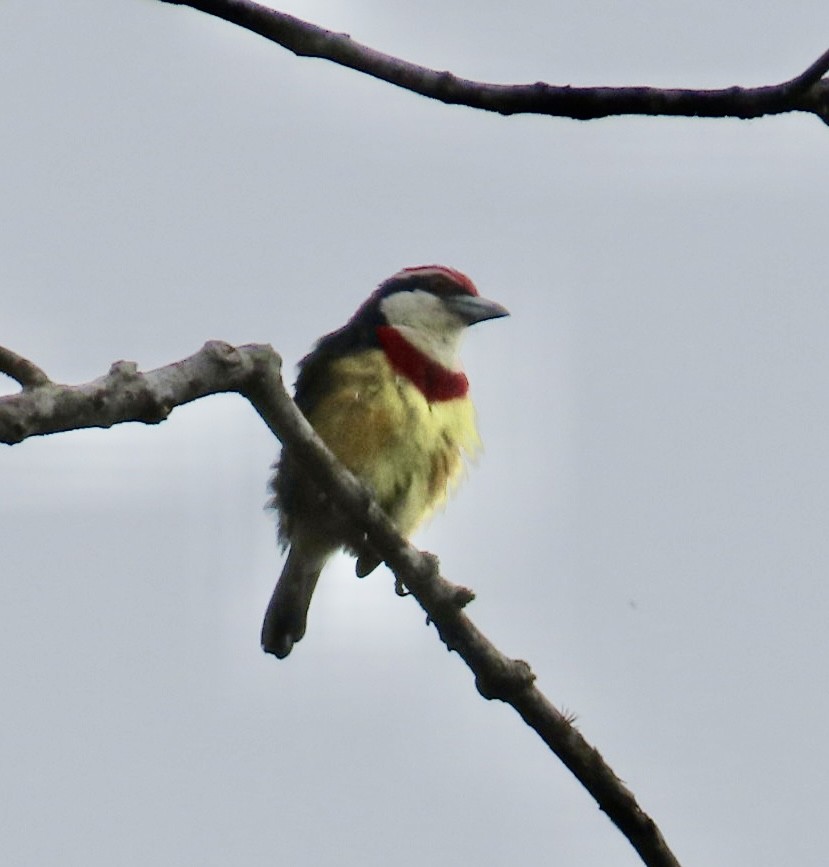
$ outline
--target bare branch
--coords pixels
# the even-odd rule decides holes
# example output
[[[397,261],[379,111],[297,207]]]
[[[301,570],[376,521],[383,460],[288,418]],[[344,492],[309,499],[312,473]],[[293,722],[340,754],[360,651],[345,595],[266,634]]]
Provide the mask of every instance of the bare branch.
[[[48,383],[49,379],[45,372],[32,362],[9,349],[0,346],[0,373],[5,374],[19,383],[25,391]]]
[[[84,385],[68,386],[39,380],[34,388],[0,399],[0,442],[12,444],[32,436],[88,427],[107,427],[127,421],[156,423],[167,417],[175,407],[213,393],[237,392],[248,399],[274,434],[304,463],[309,474],[330,493],[392,570],[399,585],[407,587],[434,624],[447,647],[457,652],[472,670],[478,690],[485,697],[509,703],[571,771],[628,839],[649,867],[680,867],[654,822],[638,805],[634,796],[564,714],[557,710],[536,686],[528,663],[504,656],[462,611],[475,594],[446,580],[439,574],[437,557],[413,548],[399,533],[362,484],[342,466],[315,433],[286,392],[280,376],[281,360],[269,345],[251,345],[238,348],[213,340],[192,356],[174,364],[141,374],[132,362],[115,362],[107,375]],[[0,350],[0,360],[19,358],[7,350]]]
[[[299,56],[325,59],[444,103],[458,104],[506,115],[526,113],[566,117],[583,120],[622,115],[752,118],[795,111],[812,112],[829,123],[829,84],[823,77],[829,69],[829,50],[795,78],[778,84],[752,88],[734,86],[720,89],[663,89],[643,86],[627,87],[576,87],[551,85],[543,82],[509,85],[472,81],[445,71],[433,70],[383,53],[355,41],[347,34],[334,32],[247,0],[160,0],[175,5],[185,5],[231,22],[273,41]]]
[[[34,387],[19,394],[0,398],[0,443],[15,444],[29,437],[91,427],[108,428],[116,424],[131,421],[153,424],[165,420],[174,407],[211,394],[241,390],[242,385],[254,372],[271,373],[270,366],[275,365],[275,374],[279,376],[280,360],[270,347],[248,347],[238,351],[225,343],[214,341],[208,343],[196,354],[182,361],[145,373],[139,373],[134,362],[121,361],[114,363],[106,375],[86,384],[71,386],[39,380]],[[0,350],[0,357],[15,355],[8,350]]]

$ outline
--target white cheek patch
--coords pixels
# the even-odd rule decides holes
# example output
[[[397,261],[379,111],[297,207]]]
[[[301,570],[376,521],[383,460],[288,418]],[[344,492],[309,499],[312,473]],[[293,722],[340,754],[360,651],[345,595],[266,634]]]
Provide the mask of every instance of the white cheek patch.
[[[383,299],[380,304],[380,309],[388,324],[394,327],[415,346],[436,361],[451,370],[460,370],[458,354],[461,336],[467,324],[448,309],[438,297],[431,293],[421,290],[397,292]]]
[[[389,324],[394,326],[403,325],[426,331],[443,331],[462,330],[464,325],[459,318],[448,310],[438,296],[422,290],[396,292],[382,300],[380,307]]]

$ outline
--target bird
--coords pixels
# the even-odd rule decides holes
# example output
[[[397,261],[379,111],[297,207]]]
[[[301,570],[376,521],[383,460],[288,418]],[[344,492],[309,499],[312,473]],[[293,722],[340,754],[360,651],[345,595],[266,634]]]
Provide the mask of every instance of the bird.
[[[510,315],[504,306],[480,296],[470,277],[443,264],[405,268],[382,282],[344,326],[322,337],[299,363],[294,396],[295,404],[341,463],[365,484],[402,535],[407,538],[445,499],[462,474],[466,459],[472,459],[481,447],[468,382],[459,359],[460,340],[469,325]],[[322,568],[341,548],[356,556],[356,575],[364,578],[381,560],[305,471],[290,449],[283,449],[270,482],[271,506],[277,513],[278,539],[289,554],[267,608],[261,632],[262,650],[283,659],[305,634],[308,609]]]

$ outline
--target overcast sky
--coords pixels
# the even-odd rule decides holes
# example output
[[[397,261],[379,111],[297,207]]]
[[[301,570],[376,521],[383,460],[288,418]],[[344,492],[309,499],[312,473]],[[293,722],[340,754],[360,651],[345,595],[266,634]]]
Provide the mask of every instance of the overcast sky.
[[[432,102],[322,61],[304,60],[226,23],[151,0],[8,0],[0,5],[0,342],[30,357],[60,382],[87,382],[124,357],[147,369],[188,356],[209,339],[271,343],[284,356],[286,379],[316,337],[342,324],[379,281],[405,265],[440,262],[462,269],[514,315],[471,331],[463,353],[487,449],[456,498],[415,540],[440,555],[446,576],[478,592],[469,614],[506,653],[530,661],[546,694],[569,713],[656,820],[684,867],[823,867],[829,847],[826,661],[829,606],[829,297],[826,262],[829,129],[811,116],[726,120],[504,118]],[[313,604],[307,637],[284,662],[262,655],[257,644],[262,614],[281,565],[264,488],[278,445],[243,399],[217,396],[176,411],[163,425],[63,434],[0,450],[0,842],[8,865],[107,867],[265,865],[638,865],[636,854],[569,774],[507,706],[481,700],[463,663],[445,650],[413,601],[397,599],[385,568],[358,582],[345,556],[327,568]],[[769,84],[797,74],[829,46],[826,3],[696,3],[294,2],[279,7],[390,53],[476,79],[607,85],[715,86]]]

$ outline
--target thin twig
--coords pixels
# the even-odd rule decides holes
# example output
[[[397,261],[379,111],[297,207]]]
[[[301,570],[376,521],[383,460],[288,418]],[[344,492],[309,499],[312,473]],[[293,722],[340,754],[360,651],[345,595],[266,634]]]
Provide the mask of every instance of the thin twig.
[[[828,123],[827,82],[820,80],[829,69],[829,50],[795,78],[778,84],[751,88],[735,86],[718,89],[665,89],[642,86],[626,87],[576,87],[551,85],[543,82],[507,85],[475,81],[459,77],[450,72],[430,69],[383,53],[352,39],[349,34],[333,32],[285,13],[270,9],[248,0],[160,0],[173,5],[185,5],[226,20],[269,39],[299,56],[325,59],[422,95],[450,104],[460,104],[505,115],[528,113],[588,120],[621,115],[752,118],[795,111],[812,112]]]

